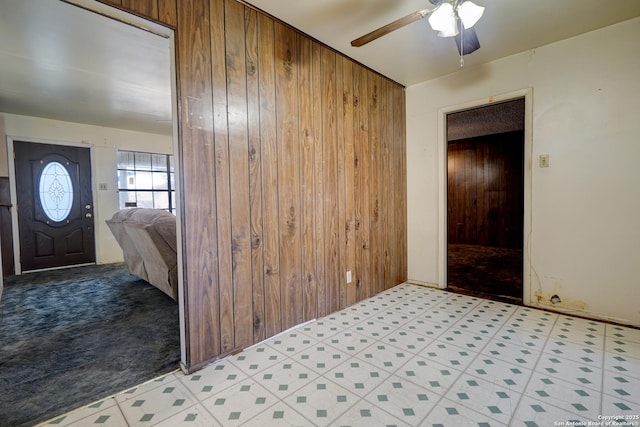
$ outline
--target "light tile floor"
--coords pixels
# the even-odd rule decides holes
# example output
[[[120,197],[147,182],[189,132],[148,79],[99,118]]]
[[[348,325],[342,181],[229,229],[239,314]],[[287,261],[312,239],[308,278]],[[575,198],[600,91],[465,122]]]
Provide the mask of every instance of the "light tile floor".
[[[289,331],[187,377],[178,371],[47,422],[42,425],[169,426],[463,426],[522,426],[599,425],[600,416],[619,416],[619,425],[640,426],[640,330],[602,323],[408,284],[404,284],[341,311]]]

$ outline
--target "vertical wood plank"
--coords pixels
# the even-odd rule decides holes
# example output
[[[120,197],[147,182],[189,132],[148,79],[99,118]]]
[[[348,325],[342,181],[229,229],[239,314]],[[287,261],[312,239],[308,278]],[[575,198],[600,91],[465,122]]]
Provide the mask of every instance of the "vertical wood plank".
[[[337,270],[337,289],[338,293],[336,310],[346,307],[346,262],[345,258],[346,250],[346,232],[345,228],[346,220],[345,177],[345,140],[344,113],[345,109],[344,102],[344,88],[343,61],[341,55],[336,55],[336,67],[335,71],[336,91],[336,128],[337,186],[336,190],[337,212],[337,257],[338,261]]]
[[[271,337],[282,330],[281,313],[279,254],[278,184],[278,163],[276,119],[275,47],[275,40],[274,21],[260,13],[258,17],[258,54],[259,76],[260,116],[260,130],[262,162],[263,226],[263,247],[265,307],[264,325],[266,336]]]
[[[359,97],[360,101],[359,105],[360,125],[359,139],[360,149],[359,165],[360,169],[359,192],[358,190],[361,220],[360,221],[360,239],[359,246],[361,263],[360,268],[360,281],[358,282],[357,295],[359,301],[370,296],[372,283],[371,264],[370,237],[370,195],[371,193],[369,176],[371,159],[369,133],[369,71],[363,67],[360,67],[360,93]]]
[[[297,34],[291,29],[280,23],[275,23],[276,83],[276,106],[278,149],[278,179],[279,197],[278,201],[280,240],[280,272],[281,302],[283,306],[282,328],[287,329],[303,321],[301,279],[300,196],[299,149],[297,71]]]
[[[227,118],[227,84],[225,46],[225,1],[210,1],[210,27],[212,67],[214,128],[215,144],[215,157],[216,163],[215,172],[218,238],[217,246],[219,279],[220,311],[219,321],[220,327],[221,352],[228,352],[234,349],[233,289],[231,224],[230,211],[230,185],[229,132]]]
[[[345,250],[343,257],[345,264],[343,275],[347,271],[351,271],[352,283],[346,284],[346,305],[351,305],[356,302],[355,281],[355,253],[356,249],[355,236],[355,190],[356,186],[355,169],[355,138],[357,134],[357,128],[354,124],[354,107],[355,103],[354,94],[354,62],[343,56],[343,112],[344,140],[344,209],[345,213],[344,226],[344,246]]]
[[[373,295],[381,291],[381,244],[380,233],[381,229],[380,212],[380,169],[379,165],[380,147],[381,125],[379,104],[380,102],[380,77],[373,72],[369,72],[369,97],[368,101],[370,126],[369,142],[370,146],[368,186],[370,194],[369,208],[370,212],[370,263],[371,281],[368,296]]]
[[[408,257],[407,228],[407,174],[406,169],[407,165],[406,154],[407,156],[406,145],[406,92],[403,88],[401,105],[403,129],[402,130],[402,151],[400,172],[401,176],[400,180],[401,184],[398,190],[402,195],[402,201],[400,209],[402,213],[401,231],[401,245],[402,253],[400,256],[402,277],[400,281],[403,282],[408,280]]]
[[[158,10],[158,0],[122,0],[121,5],[122,7],[141,15],[157,20],[159,19]]]
[[[354,120],[353,133],[354,155],[354,174],[353,178],[354,194],[353,206],[354,212],[354,265],[353,284],[355,297],[355,301],[360,301],[362,294],[362,256],[363,252],[362,247],[362,205],[361,201],[362,197],[362,152],[361,129],[362,125],[361,112],[361,97],[362,92],[361,85],[362,74],[361,72],[362,66],[355,64],[353,68],[353,96]]]
[[[323,171],[324,193],[325,224],[324,228],[325,240],[325,262],[326,296],[327,312],[331,313],[337,310],[339,306],[339,261],[338,210],[337,131],[336,69],[336,53],[323,46],[321,53],[321,65],[322,95],[323,105],[322,110],[323,142]]]
[[[211,51],[209,33],[209,11],[206,1],[193,1],[179,10],[178,24],[181,29],[177,34],[176,44],[183,60],[177,63],[179,79],[181,115],[179,154],[180,169],[182,173],[180,181],[181,206],[182,210],[181,220],[184,282],[184,324],[185,352],[183,361],[187,368],[198,366],[221,353],[220,343],[217,250],[217,222],[213,141],[212,85],[211,78]]]
[[[158,0],[158,20],[171,26],[175,28],[177,25],[177,0]]]
[[[326,297],[327,293],[327,282],[325,273],[326,269],[325,237],[324,226],[325,217],[324,196],[324,186],[323,169],[324,159],[323,155],[324,151],[323,119],[322,74],[322,46],[315,42],[312,42],[312,68],[313,102],[313,117],[314,125],[313,129],[314,139],[314,170],[315,182],[316,248],[317,294],[317,306],[318,318],[328,314]]]
[[[383,78],[381,82],[380,104],[381,108],[381,151],[380,161],[381,165],[379,171],[381,186],[381,202],[380,206],[381,226],[381,254],[382,274],[381,279],[382,285],[382,289],[388,289],[396,284],[392,282],[391,275],[392,262],[390,225],[391,223],[391,208],[390,206],[393,195],[391,184],[391,176],[393,173],[391,151],[393,122],[392,110],[390,110],[389,100],[393,98],[390,93],[391,83],[387,80]]]
[[[256,11],[245,7],[246,55],[247,90],[248,113],[249,183],[251,247],[251,269],[253,304],[253,341],[258,342],[266,339],[266,334],[264,322],[265,316],[264,271],[263,253],[262,200],[262,171],[261,167],[262,155],[260,139],[260,107],[259,84],[258,43],[258,15]]]
[[[251,221],[249,193],[249,164],[248,113],[245,32],[244,11],[245,7],[236,1],[227,1],[225,9],[227,90],[229,148],[230,194],[234,195],[230,199],[232,271],[234,338],[233,348],[249,346],[253,341],[252,310],[251,246],[250,225]]]
[[[402,209],[403,188],[407,185],[402,180],[402,160],[404,141],[404,131],[405,126],[402,113],[404,106],[402,103],[402,94],[404,89],[398,85],[395,85],[393,91],[394,137],[393,135],[394,143],[393,148],[394,156],[393,188],[394,193],[393,210],[394,214],[392,220],[393,228],[394,254],[393,258],[394,268],[394,280],[396,284],[404,282],[402,271],[402,263],[401,258],[403,253],[402,246],[402,237],[403,233],[402,224],[402,218],[407,214]]]
[[[315,148],[314,141],[313,104],[314,94],[313,90],[312,47],[312,41],[304,37],[300,37],[298,46],[299,50],[298,57],[299,117],[300,165],[301,229],[302,263],[303,315],[303,321],[307,321],[317,317],[317,284],[316,261],[315,208]]]

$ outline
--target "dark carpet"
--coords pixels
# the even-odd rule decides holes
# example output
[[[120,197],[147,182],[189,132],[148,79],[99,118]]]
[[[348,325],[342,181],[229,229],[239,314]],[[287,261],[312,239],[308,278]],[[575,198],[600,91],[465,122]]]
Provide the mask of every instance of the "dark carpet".
[[[128,273],[124,264],[108,264],[35,273],[5,278],[5,287],[0,304],[0,426],[29,426],[82,406],[179,368],[180,353],[178,305],[171,298],[147,283]]]
[[[484,296],[515,303],[522,303],[523,281],[523,260],[522,249],[514,249],[480,246],[476,245],[448,244],[448,269],[447,273],[448,289],[455,291],[460,291],[480,296]]]

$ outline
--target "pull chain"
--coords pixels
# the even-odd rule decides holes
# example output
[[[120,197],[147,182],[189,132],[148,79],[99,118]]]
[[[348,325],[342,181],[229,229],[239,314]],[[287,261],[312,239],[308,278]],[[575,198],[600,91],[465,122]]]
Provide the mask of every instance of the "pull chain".
[[[464,29],[462,24],[461,21],[457,21],[460,23],[460,35],[461,33],[460,42],[460,67],[462,68],[464,65],[464,53],[463,49],[464,45]]]

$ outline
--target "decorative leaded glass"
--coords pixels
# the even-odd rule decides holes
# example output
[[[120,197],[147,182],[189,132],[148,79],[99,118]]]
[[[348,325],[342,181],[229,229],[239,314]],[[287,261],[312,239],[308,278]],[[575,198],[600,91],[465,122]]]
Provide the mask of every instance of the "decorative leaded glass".
[[[74,193],[70,176],[65,167],[61,163],[53,161],[49,163],[44,167],[40,176],[38,186],[41,206],[47,217],[53,221],[59,222],[65,220],[71,211]]]

